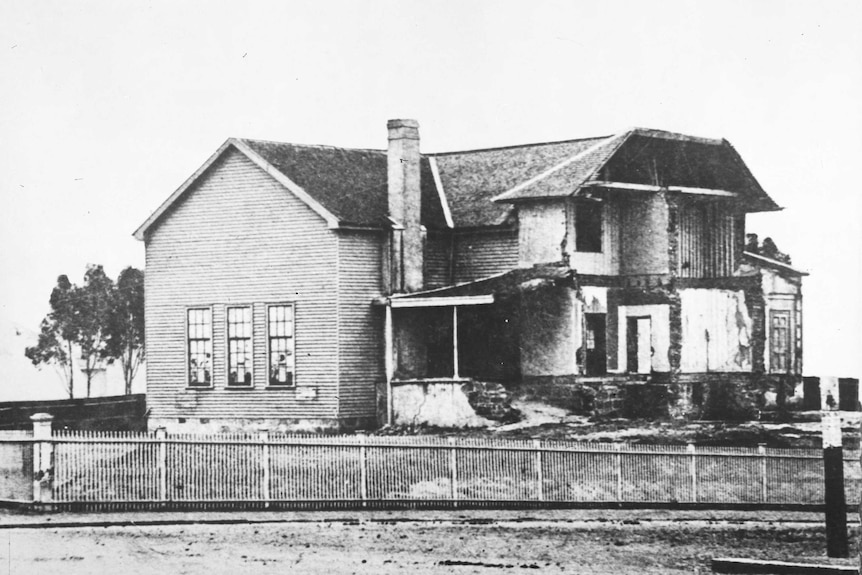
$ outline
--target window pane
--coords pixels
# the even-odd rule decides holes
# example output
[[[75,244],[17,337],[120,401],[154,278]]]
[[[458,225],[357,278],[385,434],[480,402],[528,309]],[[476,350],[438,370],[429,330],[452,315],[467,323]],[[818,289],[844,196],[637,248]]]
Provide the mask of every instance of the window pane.
[[[189,309],[188,314],[188,355],[189,385],[196,386],[209,386],[211,381],[212,340],[211,327],[211,309]]]
[[[252,315],[250,307],[239,307],[237,308],[228,308],[228,385],[252,385],[253,381]]]
[[[269,366],[269,385],[293,385],[295,366],[293,330],[293,305],[288,305],[270,306],[268,314]]]

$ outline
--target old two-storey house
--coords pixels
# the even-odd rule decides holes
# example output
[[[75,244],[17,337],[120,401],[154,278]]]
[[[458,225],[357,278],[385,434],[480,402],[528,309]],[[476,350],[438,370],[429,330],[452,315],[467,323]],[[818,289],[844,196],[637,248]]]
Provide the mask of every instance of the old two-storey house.
[[[776,260],[744,252],[746,213],[778,209],[728,142],[639,128],[606,137],[442,154],[421,154],[416,121],[392,120],[387,150],[365,150],[229,139],[134,233],[146,246],[147,393],[152,425],[175,429],[346,429],[398,422],[460,423],[472,417],[464,393],[467,381],[497,382],[522,391],[625,385],[666,385],[670,410],[683,414],[696,405],[696,384],[718,380],[753,389],[795,380],[801,373],[801,272]]]

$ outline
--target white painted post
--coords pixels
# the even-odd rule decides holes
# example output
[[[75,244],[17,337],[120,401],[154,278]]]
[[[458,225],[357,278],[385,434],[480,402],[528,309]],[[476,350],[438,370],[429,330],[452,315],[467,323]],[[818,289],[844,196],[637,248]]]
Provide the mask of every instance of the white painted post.
[[[270,489],[270,478],[271,474],[270,457],[270,452],[269,435],[268,431],[263,431],[259,433],[259,438],[262,444],[262,456],[261,460],[262,474],[262,497],[264,501],[264,506],[268,508],[270,505],[271,496]]]
[[[367,463],[366,440],[366,436],[362,435],[360,438],[360,485],[362,505],[363,507],[367,506]]]
[[[385,308],[385,327],[384,331],[385,343],[385,371],[387,386],[387,425],[393,425],[393,409],[392,382],[394,375],[394,343],[393,326],[392,309],[391,304],[387,304]]]
[[[30,418],[33,423],[33,436],[36,441],[33,446],[33,500],[37,503],[43,503],[50,502],[53,498],[54,456],[54,446],[51,440],[53,416],[47,413],[36,413]]]
[[[760,464],[761,486],[761,502],[766,504],[768,497],[768,482],[767,467],[766,448],[766,444],[760,443],[758,446],[758,454],[760,454]]]
[[[165,427],[160,427],[155,430],[156,438],[158,441],[158,459],[159,489],[159,499],[162,503],[167,501],[167,456],[166,441],[167,433]]]
[[[623,502],[622,463],[622,451],[623,445],[618,443],[615,446],[616,453],[615,460],[617,491],[617,498],[618,502]]]
[[[459,366],[458,343],[458,310],[457,306],[453,306],[453,379],[459,379]]]
[[[543,475],[542,452],[541,440],[533,440],[533,443],[535,451],[535,466],[537,478],[537,497],[539,501],[544,501],[544,493],[543,486],[544,480]]]
[[[455,438],[451,436],[448,440],[450,447],[450,472],[451,494],[453,502],[453,506],[457,507],[458,496],[457,473],[457,461],[455,445]]]
[[[697,503],[698,499],[697,482],[697,469],[696,464],[697,458],[695,445],[692,443],[688,443],[687,450],[690,455],[690,474],[691,478],[692,500],[693,502]]]

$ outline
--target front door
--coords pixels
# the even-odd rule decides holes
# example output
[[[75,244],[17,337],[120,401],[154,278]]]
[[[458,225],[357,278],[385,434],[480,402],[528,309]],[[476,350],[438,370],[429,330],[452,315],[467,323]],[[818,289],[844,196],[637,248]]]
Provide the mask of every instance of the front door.
[[[585,367],[587,376],[598,376],[605,375],[607,371],[606,342],[606,314],[600,313],[585,313],[585,320],[586,325],[585,344],[586,353],[585,358]]]
[[[651,322],[651,317],[627,317],[627,371],[631,373],[649,374],[652,370]]]

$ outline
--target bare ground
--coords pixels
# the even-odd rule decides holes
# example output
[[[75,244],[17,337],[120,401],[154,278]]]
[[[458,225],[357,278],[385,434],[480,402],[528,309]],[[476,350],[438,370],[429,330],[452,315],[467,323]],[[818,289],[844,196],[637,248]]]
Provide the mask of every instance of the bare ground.
[[[767,522],[699,521],[680,522],[632,519],[601,521],[509,521],[468,524],[448,522],[333,522],[236,525],[194,525],[138,527],[10,529],[0,531],[0,573],[52,574],[61,572],[65,575],[171,573],[219,575],[237,573],[384,574],[409,572],[413,575],[441,574],[572,573],[622,574],[627,573],[708,573],[711,557],[724,556],[851,564],[851,560],[827,560],[821,524]]]
[[[775,421],[774,414],[764,414],[763,420],[731,422],[727,421],[649,420],[611,419],[594,420],[584,416],[572,415],[563,409],[536,402],[517,401],[512,404],[521,412],[523,419],[516,423],[485,428],[461,429],[445,429],[422,427],[404,427],[381,430],[382,434],[426,434],[464,436],[486,436],[504,438],[642,443],[651,444],[679,444],[694,443],[698,445],[756,447],[760,444],[775,448],[821,448],[821,431],[820,412],[793,412],[786,415],[783,421]],[[860,422],[862,412],[841,412],[845,448],[855,449],[859,447]]]

